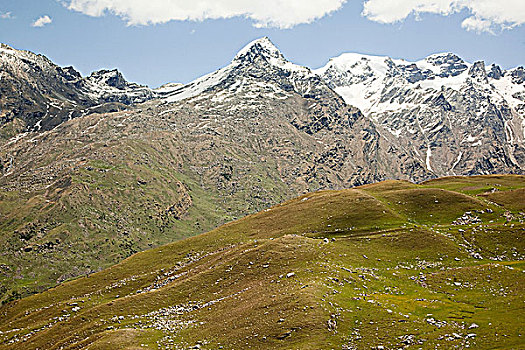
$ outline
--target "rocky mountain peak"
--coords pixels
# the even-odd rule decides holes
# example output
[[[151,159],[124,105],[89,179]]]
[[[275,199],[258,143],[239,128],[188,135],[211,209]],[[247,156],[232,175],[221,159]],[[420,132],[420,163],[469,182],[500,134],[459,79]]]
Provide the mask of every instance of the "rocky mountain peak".
[[[82,75],[72,66],[66,66],[68,67],[61,68],[64,78],[68,81],[75,81],[81,79],[82,79]]]
[[[451,53],[439,53],[427,57],[425,60],[432,65],[440,68],[440,72],[437,76],[446,78],[447,77],[456,76],[468,69],[466,62],[461,58],[455,54]]]
[[[128,83],[120,72],[116,68],[111,70],[101,70],[92,72],[88,79],[90,79],[97,83],[107,85],[122,90],[127,87]]]
[[[484,82],[488,82],[488,78],[486,70],[484,61],[476,61],[470,68],[468,72],[469,76],[475,79],[477,79]]]
[[[490,67],[490,70],[488,74],[488,77],[498,80],[502,77],[503,77],[504,73],[498,65],[494,64],[493,63]]]
[[[267,60],[276,59],[284,59],[284,57],[277,47],[274,45],[268,37],[264,37],[255,40],[251,42],[238,52],[233,61],[246,61],[244,60],[252,61],[258,57],[261,57]]]
[[[525,93],[523,87],[525,83],[525,70],[521,67],[506,71],[495,65],[487,67],[483,61],[469,63],[453,53],[435,54],[416,62],[355,54],[350,53],[334,58],[324,67],[316,71],[330,87],[343,97],[346,103],[356,106],[372,119],[384,135],[401,149],[414,149],[427,170],[441,174],[507,172],[520,172],[524,170],[523,123],[525,108]],[[513,149],[506,149],[510,144]]]
[[[458,56],[456,54],[449,52],[445,52],[447,53],[441,53],[433,54],[427,57],[425,60],[435,66],[438,66],[446,64],[459,63],[464,63],[463,59],[462,59]]]
[[[519,66],[521,67],[516,68],[511,71],[512,83],[517,84],[524,84],[525,82],[525,70],[523,66]]]
[[[1,50],[12,51],[16,51],[13,48],[6,44],[2,43],[0,43],[0,48]]]
[[[287,60],[267,36],[251,42],[237,53],[230,65],[197,79],[192,82],[182,86],[177,86],[161,90],[161,95],[165,96],[169,102],[173,102],[194,97],[204,92],[210,93],[223,90],[232,95],[239,92],[245,96],[251,96],[255,93],[264,93],[260,90],[269,90],[274,91],[266,96],[275,96],[277,90],[280,96],[283,92],[295,91],[301,94],[311,87],[307,81],[313,78],[317,83],[321,83],[320,77],[312,73],[310,69],[293,63]]]
[[[274,67],[288,71],[297,72],[308,75],[312,72],[308,68],[294,64],[287,60],[278,48],[272,43],[268,37],[264,37],[253,41],[240,50],[232,61],[232,65],[237,67],[238,70],[241,66],[254,67],[258,67],[264,69]]]
[[[0,69],[2,76],[0,83],[0,111],[1,115],[0,126],[20,118],[24,130],[39,131],[49,130],[65,121],[94,112],[104,112],[120,110],[130,105],[147,101],[157,96],[149,88],[128,82],[118,70],[102,70],[94,72],[88,77],[84,77],[72,67],[61,67],[55,64],[43,55],[27,51],[14,49],[7,45],[0,44]]]

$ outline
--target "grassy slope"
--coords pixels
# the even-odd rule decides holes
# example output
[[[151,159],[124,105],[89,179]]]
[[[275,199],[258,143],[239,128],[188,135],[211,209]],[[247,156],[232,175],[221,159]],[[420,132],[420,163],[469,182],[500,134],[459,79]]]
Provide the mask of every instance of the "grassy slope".
[[[11,288],[14,296],[25,295],[44,290],[69,278],[99,270],[134,253],[200,232],[212,229],[227,215],[213,203],[214,194],[205,193],[193,180],[171,170],[167,165],[170,160],[162,152],[138,141],[125,141],[126,144],[111,145],[105,149],[103,145],[94,146],[90,153],[104,152],[106,158],[79,162],[76,171],[63,177],[46,189],[37,191],[0,190],[0,242],[4,248],[0,257],[0,298]],[[191,197],[186,186],[192,186]]]
[[[87,118],[76,118],[49,132],[24,134],[19,142],[1,146],[0,167],[4,176],[0,176],[0,260],[0,303],[46,290],[64,281],[107,268],[137,252],[210,230],[224,223],[290,198],[302,192],[281,181],[272,155],[253,151],[244,144],[208,135],[169,129],[171,125],[185,125],[198,116],[182,113],[181,120],[166,119],[165,115],[126,111],[118,113],[91,115]],[[3,127],[0,132],[10,136],[11,131]],[[258,158],[262,153],[269,160],[262,162]]]
[[[230,221],[243,211],[254,212],[247,201],[243,204],[234,202],[233,196],[220,196],[218,192],[208,188],[188,170],[178,168],[173,163],[181,162],[176,147],[168,141],[159,144],[137,140],[126,139],[91,144],[80,149],[71,145],[63,145],[57,150],[66,149],[74,155],[49,152],[38,165],[43,170],[47,163],[54,164],[52,157],[77,159],[70,162],[73,170],[59,175],[57,180],[42,189],[0,189],[0,245],[4,248],[0,254],[0,301],[26,296],[46,289],[66,280],[108,267],[139,251],[154,247],[212,229],[225,221]],[[289,193],[282,185],[263,185],[274,193]],[[246,187],[253,190],[249,179],[245,181]],[[275,195],[277,202],[281,195]]]
[[[0,310],[0,349],[75,349],[86,347],[94,349],[185,348],[191,347],[237,349],[253,348],[320,349],[368,349],[381,345],[387,348],[445,348],[460,347],[518,349],[523,343],[525,280],[523,273],[525,254],[523,200],[524,176],[481,177],[444,178],[417,185],[399,181],[389,181],[342,191],[324,191],[308,194],[201,235],[137,254],[106,270],[61,285],[48,291],[3,306]],[[467,211],[481,219],[481,223],[454,225],[450,224]]]

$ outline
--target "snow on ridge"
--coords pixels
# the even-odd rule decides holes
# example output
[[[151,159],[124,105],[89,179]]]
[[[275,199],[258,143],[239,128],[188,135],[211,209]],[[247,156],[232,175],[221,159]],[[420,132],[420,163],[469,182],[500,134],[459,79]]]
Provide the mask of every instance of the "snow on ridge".
[[[175,83],[171,82],[173,83],[167,83],[157,88],[153,89],[153,91],[157,93],[164,94],[172,92],[177,90],[181,87],[185,85],[181,83]]]
[[[498,79],[489,76],[485,81],[469,72],[474,64],[467,62],[455,54],[450,52],[436,53],[414,62],[402,59],[393,59],[387,56],[378,56],[355,53],[345,53],[333,58],[323,67],[314,70],[289,62],[267,36],[251,41],[239,51],[229,65],[219,70],[203,76],[183,86],[174,86],[158,91],[166,97],[167,103],[194,97],[221,83],[236,70],[260,62],[254,58],[261,57],[272,66],[292,72],[290,79],[294,81],[309,76],[319,76],[326,82],[349,104],[357,107],[373,118],[381,114],[418,108],[422,99],[446,89],[460,91],[473,84],[477,85],[487,90],[492,89],[494,97],[498,96],[498,100],[507,100],[513,109],[524,103],[511,95],[524,90],[521,86],[513,86],[510,76],[511,70],[504,71],[504,76]],[[383,98],[393,86],[401,90],[392,91],[392,98]],[[408,91],[412,97],[407,99]],[[232,87],[237,85],[234,81]]]
[[[232,65],[223,68],[216,71],[203,76],[187,84],[174,89],[165,100],[169,103],[174,102],[194,97],[204,92],[210,88],[220,83],[228,74],[232,69]]]
[[[429,70],[436,74],[440,74],[440,67],[447,64],[448,61],[439,64],[431,62],[441,57],[452,57],[456,58],[467,66],[467,70],[473,65],[463,60],[458,56],[452,53],[441,53],[433,54],[417,61],[411,61],[403,59],[395,59],[388,56],[372,55],[348,52],[330,59],[326,65],[317,69],[313,70],[316,74],[323,75],[328,69],[332,68],[341,71],[350,71],[355,74],[352,70],[360,67],[369,68],[377,76],[383,76],[394,67],[405,67],[414,65],[421,70]]]
[[[349,71],[358,67],[362,69],[367,67],[371,68],[374,72],[380,73],[384,73],[388,70],[387,61],[392,61],[392,59],[386,56],[379,56],[367,55],[356,53],[344,53],[336,57],[331,58],[329,62],[324,66],[313,71],[320,75],[324,74],[328,69],[333,68],[344,71]],[[395,60],[401,62],[406,62],[402,60]]]
[[[414,134],[413,125],[395,122],[398,117],[421,115],[422,108],[439,111],[440,105],[446,110],[449,97],[454,104],[457,96],[468,96],[475,106],[472,112],[481,117],[487,113],[487,104],[491,103],[504,109],[510,107],[510,119],[505,121],[505,138],[509,144],[522,143],[525,138],[525,86],[523,68],[504,70],[495,65],[484,66],[484,62],[469,63],[453,53],[438,53],[415,62],[394,59],[384,56],[373,56],[354,53],[345,53],[330,60],[324,67],[314,70],[338,94],[350,105],[357,107],[372,120],[380,124],[394,136],[398,137],[405,132]],[[462,147],[483,147],[485,140],[468,135],[461,141]],[[427,171],[433,171],[433,149],[427,144],[425,162]],[[452,172],[464,156],[462,152],[450,170]],[[437,133],[444,125],[429,130],[431,135]]]
[[[16,51],[14,49],[10,48],[6,48],[2,45],[0,48],[0,53],[12,54],[16,54]]]
[[[0,43],[0,53],[3,53],[11,55],[18,55],[21,53],[27,53],[27,51],[23,51],[15,49],[12,47],[6,44],[2,43]]]
[[[403,109],[414,107],[411,103],[403,103],[399,104],[390,99],[385,102],[380,102],[381,96],[384,92],[385,87],[394,84],[404,89],[415,90],[419,88],[424,90],[429,89],[439,91],[444,87],[459,90],[465,83],[469,75],[469,69],[473,66],[452,53],[439,53],[431,55],[421,60],[413,62],[402,59],[393,59],[387,56],[377,56],[354,53],[344,53],[339,56],[331,59],[324,67],[314,70],[316,74],[320,75],[331,84],[337,93],[341,95],[346,102],[359,108],[366,113],[380,113],[399,108]],[[450,66],[457,71],[443,75],[443,70],[447,71]]]
[[[252,64],[248,57],[251,55],[264,57],[269,64],[275,67],[303,76],[310,76],[315,75],[309,68],[294,64],[286,59],[268,37],[264,37],[255,40],[249,43],[237,53],[231,63],[227,66],[216,71],[203,76],[185,85],[174,87],[169,91],[165,91],[168,95],[166,99],[168,103],[174,102],[194,97],[221,83],[229,74],[247,64]]]
[[[430,147],[431,146],[427,146],[426,157],[426,161],[425,161],[427,169],[427,170],[432,172],[433,171],[431,165],[430,160],[431,162],[432,152],[432,151]]]

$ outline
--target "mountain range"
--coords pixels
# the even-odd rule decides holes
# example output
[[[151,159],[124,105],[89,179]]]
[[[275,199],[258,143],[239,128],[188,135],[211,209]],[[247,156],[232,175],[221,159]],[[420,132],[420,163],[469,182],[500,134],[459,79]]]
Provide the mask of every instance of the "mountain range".
[[[84,78],[72,67],[61,68],[43,56],[2,46],[0,50],[0,232],[0,243],[5,247],[0,258],[1,299],[6,301],[37,292],[72,278],[98,271],[137,252],[212,229],[218,225],[302,194],[323,189],[341,189],[389,179],[402,179],[418,182],[440,176],[509,173],[524,174],[525,76],[523,67],[508,70],[478,62],[471,64],[450,53],[433,55],[415,63],[383,57],[348,54],[333,59],[324,67],[315,71],[289,62],[267,37],[251,42],[236,55],[230,65],[185,85],[171,84],[155,89],[127,82],[117,70],[102,70]]]

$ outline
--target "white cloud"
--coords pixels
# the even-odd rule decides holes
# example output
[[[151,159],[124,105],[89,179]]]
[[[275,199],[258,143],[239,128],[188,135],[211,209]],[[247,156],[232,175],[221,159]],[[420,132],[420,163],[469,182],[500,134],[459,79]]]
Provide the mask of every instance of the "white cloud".
[[[49,16],[45,15],[37,19],[32,25],[34,27],[42,27],[48,24],[52,23],[52,19]]]
[[[413,0],[366,0],[364,6],[363,15],[372,20],[382,23],[394,23],[405,19],[413,13],[416,17],[424,13],[431,13],[443,15],[445,16],[465,10],[472,14],[462,22],[462,27],[470,31],[483,32],[493,32],[495,28],[506,29],[510,29],[525,23],[525,0]]]
[[[129,25],[144,25],[168,22],[172,20],[186,20],[199,21],[207,19],[216,19],[238,17],[244,17],[254,20],[254,27],[275,27],[285,29],[303,23],[310,23],[340,8],[348,0],[147,0],[68,0],[67,4],[68,8],[95,17],[102,16],[107,12],[112,13],[125,19]]]
[[[11,12],[0,12],[0,19],[12,19],[13,17]]]
[[[472,16],[467,18],[462,22],[461,26],[467,30],[468,31],[474,31],[478,33],[485,32],[483,31],[487,32],[494,33],[492,29],[493,25],[491,21],[489,20],[482,19],[478,17],[474,16]]]

